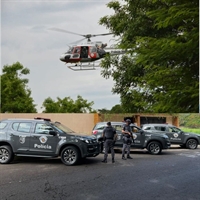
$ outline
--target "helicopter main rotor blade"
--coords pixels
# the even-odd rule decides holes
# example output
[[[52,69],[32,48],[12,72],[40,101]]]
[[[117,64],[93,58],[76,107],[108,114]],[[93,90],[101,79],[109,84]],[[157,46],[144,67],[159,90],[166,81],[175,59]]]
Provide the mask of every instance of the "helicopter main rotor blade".
[[[76,44],[81,42],[87,38],[83,38],[83,39],[69,43],[70,44]]]
[[[83,36],[84,38],[84,35],[83,35],[69,31],[63,29],[55,28],[49,28],[49,30],[51,30],[61,32],[68,33],[76,35]]]
[[[93,34],[81,35],[84,36],[85,38],[89,38],[88,39],[92,37],[100,36],[111,35],[113,33],[105,33],[103,34]]]
[[[98,34],[92,35],[92,37],[101,36],[110,35],[114,33],[105,33],[103,34]]]
[[[87,38],[89,42],[90,40],[90,38],[93,37],[100,36],[104,36],[114,34],[112,33],[97,34],[84,34],[86,35],[76,33],[62,29],[58,28],[49,28],[49,30],[51,30],[61,32],[68,33],[81,36]]]

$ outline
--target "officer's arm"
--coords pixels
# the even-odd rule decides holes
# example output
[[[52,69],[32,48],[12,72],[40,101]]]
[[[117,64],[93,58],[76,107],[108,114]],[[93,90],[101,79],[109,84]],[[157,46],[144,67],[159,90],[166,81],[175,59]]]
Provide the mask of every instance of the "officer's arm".
[[[118,140],[117,139],[117,134],[115,129],[114,131],[114,141]]]
[[[122,130],[123,136],[125,134],[129,134],[130,136],[130,132],[124,130],[124,127]]]
[[[124,135],[126,133],[125,128],[124,126],[122,129],[122,134]]]
[[[105,135],[105,127],[102,134],[103,139]]]
[[[126,130],[125,132],[122,128],[122,133],[124,137],[127,133],[126,132]]]
[[[114,141],[118,140],[117,139],[117,134],[115,134],[114,137]]]

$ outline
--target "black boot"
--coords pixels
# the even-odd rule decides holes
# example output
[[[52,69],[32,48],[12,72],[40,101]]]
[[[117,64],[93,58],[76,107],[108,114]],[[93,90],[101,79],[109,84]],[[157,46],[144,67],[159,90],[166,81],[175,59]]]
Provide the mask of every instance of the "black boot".
[[[128,154],[127,159],[134,159],[129,155]]]
[[[112,159],[112,163],[115,163],[115,161],[116,160]]]
[[[103,159],[105,160],[102,160],[103,163],[107,163],[107,160]]]
[[[123,160],[127,160],[126,159],[123,155],[122,158]]]

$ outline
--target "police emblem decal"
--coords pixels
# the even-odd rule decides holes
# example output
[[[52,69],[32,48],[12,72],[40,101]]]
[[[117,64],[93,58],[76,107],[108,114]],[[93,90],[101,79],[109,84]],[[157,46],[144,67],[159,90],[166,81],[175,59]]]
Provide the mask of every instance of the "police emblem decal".
[[[42,144],[46,143],[48,139],[46,136],[41,136],[39,139]]]
[[[19,141],[22,145],[23,143],[24,145],[25,141],[26,136],[19,136]]]
[[[179,136],[177,135],[179,134],[175,133],[172,135],[176,138]]]
[[[133,138],[134,140],[138,137],[137,136],[136,134],[133,134]]]

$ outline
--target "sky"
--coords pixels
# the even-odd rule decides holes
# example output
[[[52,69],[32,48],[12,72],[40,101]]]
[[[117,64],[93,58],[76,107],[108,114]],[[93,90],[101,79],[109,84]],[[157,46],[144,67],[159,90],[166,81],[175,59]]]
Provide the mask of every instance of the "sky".
[[[25,67],[30,68],[30,74],[25,77],[29,79],[28,87],[32,90],[32,96],[37,107],[38,112],[42,112],[42,104],[45,99],[49,97],[55,100],[58,97],[63,98],[69,96],[75,100],[79,94],[89,101],[94,101],[93,109],[101,109],[103,108],[110,109],[115,105],[120,103],[120,96],[112,93],[112,88],[114,85],[113,79],[106,79],[101,76],[101,69],[86,71],[71,71],[64,63],[59,60],[60,55],[65,52],[68,48],[67,44],[82,39],[80,36],[49,30],[51,28],[61,28],[73,32],[83,34],[98,34],[110,32],[103,26],[98,25],[100,18],[106,15],[110,15],[114,12],[105,5],[112,0],[64,0],[66,1],[52,0],[36,1],[30,0],[1,0],[1,68],[5,65],[11,65],[18,61]],[[92,39],[92,41],[101,41],[109,44],[113,43],[112,36],[98,37]]]

